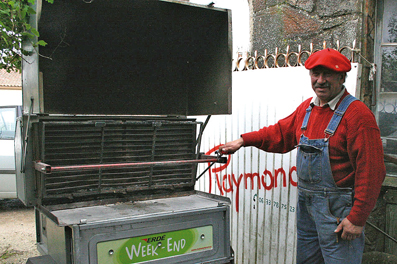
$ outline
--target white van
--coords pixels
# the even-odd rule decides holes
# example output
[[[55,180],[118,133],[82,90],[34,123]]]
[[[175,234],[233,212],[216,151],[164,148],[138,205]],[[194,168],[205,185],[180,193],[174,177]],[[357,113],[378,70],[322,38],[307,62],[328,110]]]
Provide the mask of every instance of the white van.
[[[14,149],[14,143],[16,122],[16,118],[21,115],[22,95],[21,90],[8,90],[0,89],[0,199],[9,198],[17,198],[16,183],[15,158]]]

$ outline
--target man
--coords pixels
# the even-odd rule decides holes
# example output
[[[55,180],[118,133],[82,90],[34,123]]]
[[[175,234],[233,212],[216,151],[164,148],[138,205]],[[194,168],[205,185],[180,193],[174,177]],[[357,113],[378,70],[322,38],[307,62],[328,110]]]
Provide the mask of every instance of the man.
[[[385,174],[382,143],[380,137],[380,132],[372,112],[362,103],[348,93],[343,85],[346,77],[346,73],[352,68],[350,62],[345,56],[333,49],[324,49],[311,55],[305,63],[305,67],[310,71],[311,83],[316,96],[305,101],[290,115],[271,126],[263,128],[257,131],[244,134],[237,140],[227,143],[219,148],[221,153],[232,154],[243,146],[254,146],[265,151],[277,153],[285,153],[297,147],[298,200],[297,221],[297,263],[361,263],[364,244],[364,225],[377,200]]]

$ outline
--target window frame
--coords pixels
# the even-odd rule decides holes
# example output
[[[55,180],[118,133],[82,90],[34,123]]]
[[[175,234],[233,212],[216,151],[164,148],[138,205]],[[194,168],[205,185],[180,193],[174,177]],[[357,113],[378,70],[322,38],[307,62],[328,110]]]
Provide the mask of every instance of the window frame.
[[[387,91],[381,91],[382,77],[382,61],[383,49],[388,47],[392,47],[397,49],[397,42],[383,42],[383,30],[385,9],[385,3],[389,3],[386,1],[396,1],[394,0],[377,0],[376,5],[375,37],[374,42],[374,62],[376,66],[375,86],[376,88],[376,105],[374,113],[377,121],[381,128],[380,118],[380,114],[387,104],[383,105],[381,97],[385,98],[393,96],[393,97],[397,97],[397,92]],[[389,140],[397,143],[397,139],[392,138],[387,136],[381,136],[385,149],[385,154],[390,155],[397,156],[396,154],[388,153],[387,148],[390,144]],[[397,165],[391,164],[386,164],[386,167],[388,176],[392,176],[397,177]],[[395,107],[392,113],[395,113],[397,116],[397,102],[396,105],[391,105]],[[381,132],[382,135],[382,129]]]
[[[379,0],[377,1],[376,20],[376,27],[374,45],[375,46],[374,53],[374,59],[376,66],[377,64],[376,86],[376,90],[377,94],[397,93],[397,92],[382,92],[381,90],[382,66],[382,49],[385,47],[396,47],[397,49],[397,42],[393,43],[383,42],[383,28],[384,6],[384,2],[387,1],[395,1],[393,0]]]
[[[0,106],[0,110],[3,109],[15,109],[15,126],[16,124],[17,119],[20,115],[21,117],[21,106],[12,105],[10,106]],[[12,138],[1,138],[0,136],[0,140],[14,140],[15,138],[15,132],[14,135]]]

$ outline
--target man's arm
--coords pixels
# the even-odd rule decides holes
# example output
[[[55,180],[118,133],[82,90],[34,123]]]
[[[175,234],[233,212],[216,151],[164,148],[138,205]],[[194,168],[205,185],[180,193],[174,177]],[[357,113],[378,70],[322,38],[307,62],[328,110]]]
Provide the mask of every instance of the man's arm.
[[[379,130],[375,118],[368,108],[362,102],[356,102],[350,112],[348,120],[348,126],[349,132],[347,138],[347,148],[350,161],[354,170],[354,189],[355,193],[353,206],[348,216],[341,222],[336,231],[343,229],[342,238],[350,240],[356,238],[362,230],[371,211],[375,205],[379,195],[382,183],[386,174],[384,162],[383,148]]]

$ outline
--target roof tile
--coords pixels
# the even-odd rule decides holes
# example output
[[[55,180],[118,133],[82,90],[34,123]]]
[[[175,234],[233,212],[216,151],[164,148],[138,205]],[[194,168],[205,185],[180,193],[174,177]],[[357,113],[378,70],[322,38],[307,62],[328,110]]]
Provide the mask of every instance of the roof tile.
[[[21,73],[19,72],[14,71],[9,73],[4,69],[0,69],[0,86],[7,87],[21,87],[22,85]]]

